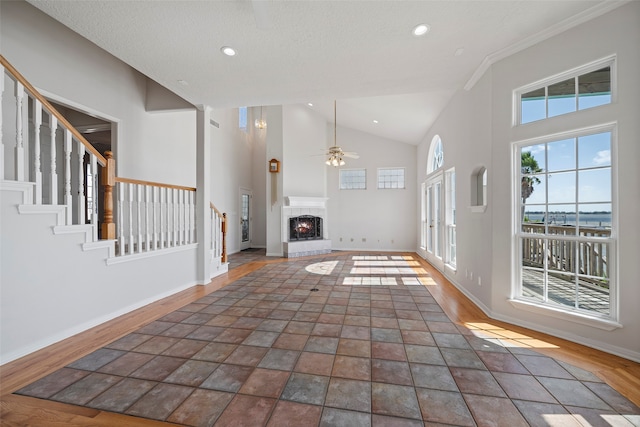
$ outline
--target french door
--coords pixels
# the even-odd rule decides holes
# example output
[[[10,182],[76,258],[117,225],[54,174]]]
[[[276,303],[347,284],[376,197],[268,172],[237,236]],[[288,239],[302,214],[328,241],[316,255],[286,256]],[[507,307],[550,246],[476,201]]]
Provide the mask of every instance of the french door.
[[[424,239],[426,243],[426,249],[429,260],[441,268],[443,267],[444,217],[444,206],[443,177],[443,173],[438,173],[426,181],[424,197],[424,209],[426,214],[424,232],[425,234]]]

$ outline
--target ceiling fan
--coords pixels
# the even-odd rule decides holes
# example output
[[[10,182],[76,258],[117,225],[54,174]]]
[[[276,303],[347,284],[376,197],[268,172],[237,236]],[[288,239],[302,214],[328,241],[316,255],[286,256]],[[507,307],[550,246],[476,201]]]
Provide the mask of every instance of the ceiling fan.
[[[344,158],[351,158],[358,159],[359,155],[354,152],[347,152],[343,151],[341,147],[338,146],[336,140],[337,130],[336,107],[336,102],[334,99],[334,145],[328,148],[326,154],[328,158],[325,163],[330,166],[336,167],[345,165]]]

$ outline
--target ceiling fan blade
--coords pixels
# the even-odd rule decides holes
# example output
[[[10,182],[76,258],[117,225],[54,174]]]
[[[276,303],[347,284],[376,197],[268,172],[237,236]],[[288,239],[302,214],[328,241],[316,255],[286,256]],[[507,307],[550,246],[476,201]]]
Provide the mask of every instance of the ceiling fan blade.
[[[358,159],[360,157],[357,153],[349,152],[344,152],[342,153],[343,157],[353,158],[354,159]]]

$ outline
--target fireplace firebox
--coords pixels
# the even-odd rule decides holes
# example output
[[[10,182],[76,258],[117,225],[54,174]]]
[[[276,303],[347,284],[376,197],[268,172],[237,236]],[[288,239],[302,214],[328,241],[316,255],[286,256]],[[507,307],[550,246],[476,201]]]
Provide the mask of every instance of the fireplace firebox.
[[[289,241],[312,240],[319,240],[323,239],[322,223],[323,219],[320,217],[306,215],[302,216],[292,217],[289,220]]]

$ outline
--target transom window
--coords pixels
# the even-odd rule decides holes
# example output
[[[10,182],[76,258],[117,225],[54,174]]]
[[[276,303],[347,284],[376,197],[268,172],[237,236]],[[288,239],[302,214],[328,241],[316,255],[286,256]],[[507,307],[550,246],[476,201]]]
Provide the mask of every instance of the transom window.
[[[339,174],[339,181],[340,189],[343,190],[366,189],[366,169],[340,169]]]
[[[584,312],[597,317],[610,318],[615,317],[613,299],[615,295],[615,240],[612,165],[613,126],[603,126],[586,131],[575,132],[529,144],[521,144],[517,148],[520,165],[519,182],[520,186],[518,230],[520,269],[520,283],[517,298],[572,311]]]
[[[247,108],[246,106],[244,107],[239,107],[238,112],[238,128],[244,131],[247,131]]]
[[[378,180],[377,189],[405,189],[405,168],[379,168],[378,171]]]
[[[430,147],[428,160],[427,167],[427,175],[439,169],[443,166],[444,160],[444,154],[442,142],[440,137],[441,136],[437,135],[433,137]]]
[[[554,77],[527,86],[516,91],[518,101],[519,113],[517,123],[523,124],[569,113],[611,103],[612,99],[612,71],[614,64],[614,58],[608,58],[603,60],[575,69]]]

